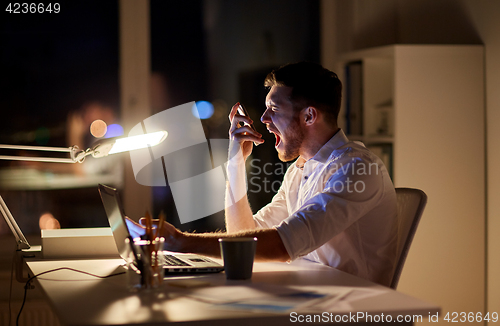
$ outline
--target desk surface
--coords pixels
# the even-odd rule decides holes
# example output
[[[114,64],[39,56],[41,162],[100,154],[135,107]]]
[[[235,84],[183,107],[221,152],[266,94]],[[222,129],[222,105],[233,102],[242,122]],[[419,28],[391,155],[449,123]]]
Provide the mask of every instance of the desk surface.
[[[195,290],[170,286],[169,281],[187,278],[187,276],[178,276],[170,278],[158,291],[133,293],[129,292],[126,287],[126,274],[104,279],[100,279],[66,270],[62,270],[39,276],[38,281],[63,325],[106,325],[139,324],[155,325],[164,322],[178,322],[184,325],[239,325],[290,325],[290,311],[283,313],[274,313],[216,309],[213,305],[185,296]],[[224,273],[194,276],[188,276],[208,282],[212,287],[219,286],[241,285],[246,286],[264,284],[316,288],[321,291],[346,290],[374,292],[370,295],[358,298],[330,308],[336,314],[347,314],[356,312],[396,316],[421,315],[426,321],[430,313],[434,314],[439,311],[439,307],[323,265],[302,260],[298,260],[290,264],[282,263],[255,263],[252,281],[226,281]],[[61,267],[69,267],[100,275],[108,275],[121,270],[122,259],[110,259],[106,260],[28,261],[28,266],[34,274]],[[322,314],[316,310],[315,314]]]

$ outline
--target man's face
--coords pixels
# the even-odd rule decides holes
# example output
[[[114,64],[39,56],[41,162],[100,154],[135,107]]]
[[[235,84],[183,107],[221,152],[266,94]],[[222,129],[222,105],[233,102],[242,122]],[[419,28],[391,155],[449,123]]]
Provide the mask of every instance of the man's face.
[[[280,160],[285,161],[293,160],[299,156],[304,137],[303,131],[300,125],[299,116],[298,112],[294,112],[293,105],[290,98],[291,96],[292,88],[283,86],[273,86],[266,97],[266,110],[260,119],[266,126],[270,133],[274,133],[276,140],[275,147],[278,153]]]

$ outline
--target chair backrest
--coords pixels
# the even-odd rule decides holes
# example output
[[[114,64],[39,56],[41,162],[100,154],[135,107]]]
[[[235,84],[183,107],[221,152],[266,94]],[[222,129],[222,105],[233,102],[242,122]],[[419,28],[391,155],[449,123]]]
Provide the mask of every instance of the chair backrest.
[[[422,191],[418,189],[406,188],[396,188],[397,201],[398,231],[397,256],[398,258],[396,267],[391,284],[391,288],[396,289],[398,284],[401,273],[411,244],[420,220],[422,214],[427,202],[427,195]]]

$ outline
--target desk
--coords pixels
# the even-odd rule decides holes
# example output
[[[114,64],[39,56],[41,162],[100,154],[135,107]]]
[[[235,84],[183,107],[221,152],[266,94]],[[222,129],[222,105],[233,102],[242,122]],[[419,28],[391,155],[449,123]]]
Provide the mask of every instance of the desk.
[[[128,324],[157,325],[165,322],[178,323],[184,325],[250,326],[279,325],[291,325],[289,312],[281,314],[259,313],[244,311],[214,309],[212,305],[179,295],[193,290],[179,288],[164,284],[161,291],[133,293],[126,290],[126,274],[104,279],[100,279],[66,270],[62,270],[40,276],[37,286],[42,288],[63,325],[119,325]],[[323,265],[303,260],[298,260],[290,264],[282,263],[255,263],[252,281],[227,281],[223,273],[193,276],[206,281],[213,285],[238,285],[262,283],[284,285],[314,286],[320,289],[326,285],[380,291],[377,295],[350,302],[349,311],[336,311],[337,315],[352,312],[364,312],[372,314],[396,315],[422,315],[426,321],[430,313],[435,314],[439,311],[439,307]],[[28,266],[34,274],[60,267],[70,267],[101,275],[108,275],[121,269],[122,259],[108,259],[104,260],[28,261]],[[178,279],[184,277],[178,276],[171,279]]]

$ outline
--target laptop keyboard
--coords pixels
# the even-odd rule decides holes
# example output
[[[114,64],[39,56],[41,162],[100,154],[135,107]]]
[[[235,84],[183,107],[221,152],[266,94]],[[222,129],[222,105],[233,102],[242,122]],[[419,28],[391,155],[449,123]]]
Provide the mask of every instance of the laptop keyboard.
[[[172,255],[166,254],[164,255],[165,259],[165,265],[170,266],[190,266],[189,264]]]

